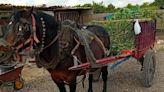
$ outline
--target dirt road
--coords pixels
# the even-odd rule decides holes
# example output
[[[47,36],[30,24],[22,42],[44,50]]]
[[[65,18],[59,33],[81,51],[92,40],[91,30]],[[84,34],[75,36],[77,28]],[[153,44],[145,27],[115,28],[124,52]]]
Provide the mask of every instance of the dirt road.
[[[164,45],[160,45],[158,46],[157,44],[158,49],[155,50],[157,50],[156,55],[157,66],[156,71],[156,75],[153,86],[149,88],[146,88],[142,86],[142,73],[140,70],[141,66],[139,65],[135,59],[132,59],[128,62],[123,63],[123,64],[114,70],[112,71],[110,71],[110,75],[107,77],[109,78],[108,83],[108,88],[109,92],[163,92],[164,90],[164,51],[163,47]],[[23,77],[25,80],[25,85],[23,89],[18,91],[19,92],[59,92],[56,86],[53,82],[48,72],[44,69],[38,69],[34,65],[30,66],[25,66],[22,73],[23,73]],[[94,83],[94,92],[101,92],[102,86],[102,81],[101,79],[99,80],[101,81]],[[87,92],[87,78],[85,81],[85,86],[83,89],[81,82],[77,87],[77,92]],[[77,79],[79,80],[82,78],[80,77]],[[159,46],[160,46],[162,47],[159,48]]]
[[[140,70],[140,66],[137,62],[137,61],[133,59],[128,62],[127,62],[120,66],[116,69],[115,70],[110,72],[108,83],[109,84],[108,87],[109,92],[163,92],[164,90],[164,85],[163,87],[164,81],[164,68],[163,70],[164,64],[164,51],[161,51],[156,53],[157,63],[156,77],[154,83],[152,87],[148,88],[144,88],[141,83],[141,78],[142,73]],[[50,76],[47,71],[43,69],[39,69],[34,66],[26,66],[24,70],[23,71],[23,76],[25,80],[25,85],[23,89],[17,92],[59,92],[56,86],[51,79]],[[94,83],[94,92],[101,92],[102,80],[98,81],[100,82]],[[77,88],[77,92],[87,92],[87,78],[85,84],[86,84],[85,88],[82,88],[82,84],[80,83]],[[79,80],[81,79],[79,78],[78,78]]]

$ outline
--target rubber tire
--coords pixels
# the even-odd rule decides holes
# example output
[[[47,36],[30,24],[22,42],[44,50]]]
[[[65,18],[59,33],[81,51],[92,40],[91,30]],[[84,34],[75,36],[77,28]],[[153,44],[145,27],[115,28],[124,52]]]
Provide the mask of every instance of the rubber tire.
[[[24,80],[21,78],[17,79],[14,83],[14,88],[15,90],[19,90],[23,88],[24,84]],[[19,84],[22,86],[20,88],[16,87],[16,81],[17,81],[22,84]]]
[[[156,63],[155,57],[155,53],[154,50],[150,49],[145,53],[143,65],[143,86],[146,87],[151,87],[152,86],[155,75]]]

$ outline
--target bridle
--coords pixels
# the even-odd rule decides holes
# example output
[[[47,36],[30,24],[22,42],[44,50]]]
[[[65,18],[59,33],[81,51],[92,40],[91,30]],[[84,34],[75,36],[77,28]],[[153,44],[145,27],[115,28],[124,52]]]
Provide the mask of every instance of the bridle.
[[[15,52],[15,56],[17,61],[21,61],[21,55],[19,54],[19,50],[25,46],[25,45],[29,44],[29,45],[26,49],[25,47],[25,51],[29,51],[31,50],[34,43],[34,42],[39,43],[39,41],[36,36],[36,22],[33,15],[31,15],[32,19],[32,24],[29,23],[26,19],[22,18],[20,18],[19,22],[15,24],[16,28],[15,29],[17,33],[16,34],[16,40],[14,40],[14,44],[12,46],[12,50],[16,51]],[[28,31],[30,32],[30,36],[26,39],[25,39],[26,40],[18,44],[16,43],[22,39],[23,39],[25,38],[23,38],[24,34],[23,30],[24,32],[23,28],[24,28],[28,29],[27,28],[29,29],[24,31],[28,32]],[[25,26],[22,26],[23,25]],[[19,37],[20,36],[22,37]]]
[[[49,44],[45,46],[46,30],[45,26],[45,22],[43,18],[42,17],[40,18],[42,26],[43,27],[42,32],[43,32],[42,35],[41,41],[38,40],[36,33],[36,20],[33,14],[31,14],[31,23],[28,23],[26,19],[22,18],[21,17],[20,21],[28,26],[29,26],[30,33],[31,33],[27,40],[25,40],[25,41],[21,43],[16,46],[14,46],[17,42],[17,40],[22,40],[20,39],[15,40],[13,46],[12,45],[12,50],[16,51],[15,52],[16,59],[17,61],[21,61],[21,56],[19,52],[19,50],[25,46],[25,45],[29,44],[29,45],[26,49],[25,47],[25,51],[30,51],[32,48],[34,44],[35,43],[39,43],[41,44],[39,48],[39,50],[38,48],[36,54],[39,54],[44,50],[49,47],[55,42],[56,42],[59,37],[61,34],[62,33],[58,33]],[[18,32],[21,31],[21,27],[20,29],[18,28],[17,30]]]
[[[36,34],[36,23],[35,19],[33,15],[31,15],[32,19],[32,24],[25,22],[25,20],[26,22],[26,20],[22,18],[22,19],[19,20],[24,21],[25,24],[26,23],[27,26],[29,26],[29,30],[31,34],[30,34],[29,38],[22,43],[18,45],[17,45],[15,49],[18,50],[23,47],[27,44],[31,43],[29,44],[31,45],[27,48],[26,49],[26,50],[30,50],[30,49],[34,43],[35,42],[36,43],[40,43],[40,42],[37,37]],[[18,30],[20,30],[19,28]],[[22,34],[23,34],[23,33],[22,32]],[[16,43],[16,42],[15,41],[15,43]]]

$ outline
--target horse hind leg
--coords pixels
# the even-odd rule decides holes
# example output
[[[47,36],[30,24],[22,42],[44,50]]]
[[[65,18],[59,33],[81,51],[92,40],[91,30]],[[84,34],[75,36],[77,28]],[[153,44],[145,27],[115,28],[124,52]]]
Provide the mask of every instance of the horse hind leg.
[[[93,74],[89,74],[89,80],[88,78],[89,82],[89,85],[88,92],[93,92],[93,84],[92,86],[93,78]]]
[[[105,66],[101,68],[103,69],[101,70],[102,72],[103,86],[103,91],[101,92],[107,92],[107,85],[108,73],[107,66]]]

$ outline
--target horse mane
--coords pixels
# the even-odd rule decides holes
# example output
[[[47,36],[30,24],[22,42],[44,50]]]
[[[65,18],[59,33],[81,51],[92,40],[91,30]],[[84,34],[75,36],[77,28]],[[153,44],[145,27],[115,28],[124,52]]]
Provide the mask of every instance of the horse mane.
[[[36,33],[39,40],[40,41],[42,41],[43,27],[42,23],[43,21],[41,21],[41,18],[43,18],[43,19],[45,23],[45,27],[44,27],[46,30],[46,36],[44,40],[45,42],[44,41],[45,45],[44,43],[45,46],[49,44],[57,35],[58,33],[59,28],[60,30],[60,23],[56,21],[55,20],[53,16],[47,14],[40,11],[35,11],[33,14],[35,18],[36,22]],[[59,61],[57,60],[59,57],[59,45],[58,40],[56,41],[50,46],[41,52],[40,57],[44,58],[44,60],[49,62],[54,58],[56,58],[56,61],[55,62]],[[38,46],[42,45],[43,44],[38,44]]]
[[[35,12],[33,13],[35,18],[36,18],[36,25],[37,31],[39,35],[42,36],[41,32],[42,33],[43,32],[43,28],[41,19],[42,17],[45,23],[46,32],[47,36],[46,39],[47,37],[46,41],[47,39],[47,43],[44,44],[48,44],[57,34],[58,29],[59,31],[59,24],[56,20],[55,22],[55,18],[52,16],[47,14],[40,11]],[[40,38],[42,37],[38,37]],[[38,39],[40,40],[42,39]]]

